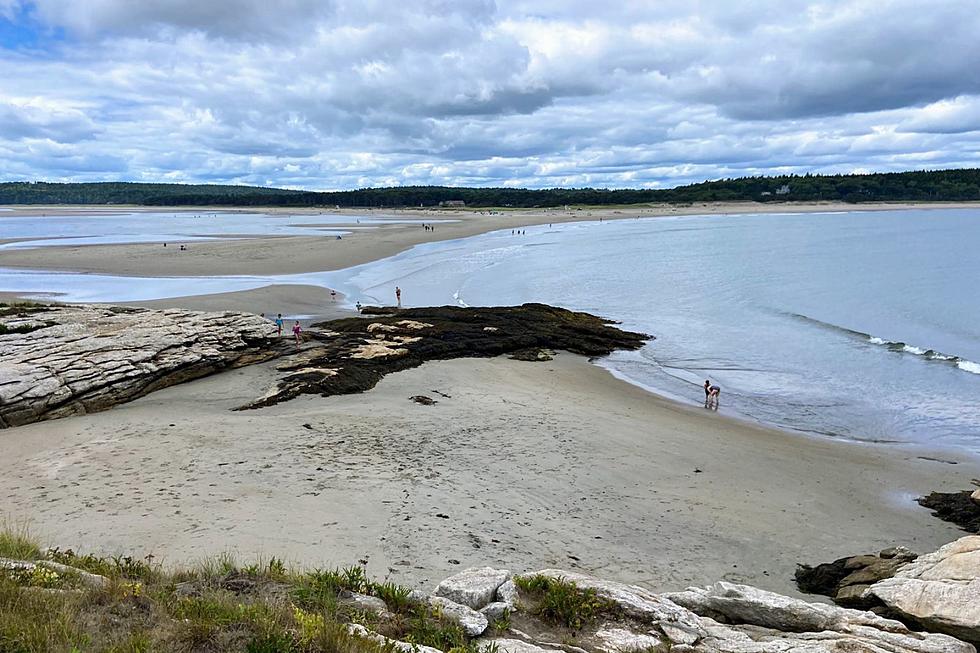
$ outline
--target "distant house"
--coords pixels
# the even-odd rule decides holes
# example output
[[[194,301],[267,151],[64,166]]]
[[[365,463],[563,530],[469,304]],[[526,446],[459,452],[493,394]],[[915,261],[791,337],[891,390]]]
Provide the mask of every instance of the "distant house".
[[[465,207],[465,201],[461,200],[445,200],[439,202],[439,206],[448,208],[457,207]]]
[[[792,191],[791,190],[789,185],[784,184],[774,192],[778,195],[784,195],[788,194]]]

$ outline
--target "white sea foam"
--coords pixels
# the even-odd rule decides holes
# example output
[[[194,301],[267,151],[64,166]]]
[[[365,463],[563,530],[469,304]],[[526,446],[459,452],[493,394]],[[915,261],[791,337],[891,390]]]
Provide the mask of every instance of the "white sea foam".
[[[881,338],[873,336],[872,336],[868,339],[871,344],[882,345],[888,344],[888,341],[885,340]]]
[[[916,355],[924,355],[928,351],[911,345],[904,345],[902,348],[903,351]]]
[[[967,372],[980,375],[980,364],[972,361],[964,360],[960,360],[957,364],[958,368]]]

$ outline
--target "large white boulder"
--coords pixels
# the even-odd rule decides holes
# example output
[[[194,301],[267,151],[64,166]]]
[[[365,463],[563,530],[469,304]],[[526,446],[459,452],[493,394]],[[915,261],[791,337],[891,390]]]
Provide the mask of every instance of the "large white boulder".
[[[495,569],[491,567],[468,568],[448,578],[439,583],[435,590],[434,595],[444,597],[450,600],[477,610],[494,601],[497,590],[500,586],[511,578],[511,574],[508,570]]]
[[[872,585],[868,591],[893,610],[928,630],[947,633],[974,643],[980,642],[980,536],[966,536],[941,548],[935,552],[921,556],[898,571],[895,576]]]
[[[428,599],[431,606],[439,611],[445,616],[458,623],[469,637],[477,637],[483,634],[489,625],[488,620],[485,616],[469,607],[440,596],[433,596]]]

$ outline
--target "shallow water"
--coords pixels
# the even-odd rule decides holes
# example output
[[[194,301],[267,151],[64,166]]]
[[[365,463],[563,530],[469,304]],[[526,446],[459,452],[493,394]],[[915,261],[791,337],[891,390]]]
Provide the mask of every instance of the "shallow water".
[[[182,243],[240,236],[335,236],[350,233],[351,229],[370,228],[382,224],[414,224],[422,221],[379,217],[362,218],[329,214],[272,215],[257,213],[128,212],[100,214],[36,216],[0,216],[0,239],[17,239],[17,242],[0,245],[0,249],[18,249],[50,246],[134,243]]]

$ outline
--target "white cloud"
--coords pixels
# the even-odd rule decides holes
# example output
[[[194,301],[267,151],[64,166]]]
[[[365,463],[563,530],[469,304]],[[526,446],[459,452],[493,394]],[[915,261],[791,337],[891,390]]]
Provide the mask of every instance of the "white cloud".
[[[319,0],[191,2],[187,0],[0,0],[0,17],[24,21],[39,43],[0,50],[0,162],[8,178],[181,180],[330,188],[402,183],[657,186],[739,174],[975,165],[980,115],[980,15],[969,1],[935,0],[926,12],[913,0],[743,2],[658,0],[599,3],[582,0],[403,0]]]

